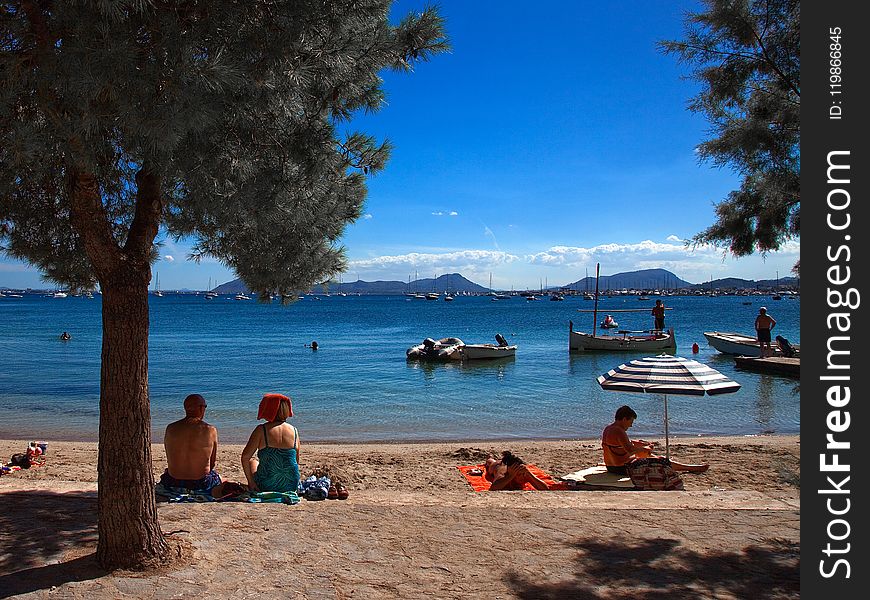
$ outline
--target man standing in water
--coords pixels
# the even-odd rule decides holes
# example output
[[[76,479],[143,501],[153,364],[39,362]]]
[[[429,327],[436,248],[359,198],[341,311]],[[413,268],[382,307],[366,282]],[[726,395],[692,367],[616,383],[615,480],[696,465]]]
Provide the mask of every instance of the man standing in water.
[[[164,443],[168,467],[159,480],[165,487],[180,488],[209,492],[221,482],[220,476],[214,471],[218,440],[217,429],[203,420],[207,405],[205,399],[200,394],[191,394],[184,401],[185,417],[168,425],[165,432]]]
[[[772,316],[768,315],[766,307],[759,308],[759,314],[756,318],[754,325],[757,333],[757,339],[760,345],[761,358],[772,356],[773,352],[771,345],[771,331],[776,324],[776,320]]]

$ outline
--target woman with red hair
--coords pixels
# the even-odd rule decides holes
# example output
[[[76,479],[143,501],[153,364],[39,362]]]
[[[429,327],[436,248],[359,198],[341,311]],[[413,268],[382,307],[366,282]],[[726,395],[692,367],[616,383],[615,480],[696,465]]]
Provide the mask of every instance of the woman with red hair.
[[[264,395],[259,405],[258,419],[264,419],[268,422],[255,427],[241,455],[241,461],[250,491],[297,492],[300,478],[298,463],[299,451],[299,437],[297,429],[285,421],[293,415],[291,399],[285,395],[270,393]]]

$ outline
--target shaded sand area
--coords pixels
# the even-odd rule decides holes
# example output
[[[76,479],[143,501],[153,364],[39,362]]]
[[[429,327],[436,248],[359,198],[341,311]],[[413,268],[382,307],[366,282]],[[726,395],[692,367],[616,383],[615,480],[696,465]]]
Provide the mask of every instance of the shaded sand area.
[[[455,467],[481,462],[487,453],[508,449],[555,476],[596,464],[601,459],[598,441],[535,441],[335,445],[304,444],[304,431],[300,469],[305,476],[316,468],[327,469],[350,489],[349,500],[303,501],[296,506],[239,503],[159,504],[161,526],[182,557],[171,568],[150,572],[103,572],[93,561],[96,538],[96,443],[49,441],[47,465],[0,478],[0,597],[69,598],[279,597],[284,598],[576,598],[580,599],[749,598],[799,598],[799,437],[793,436],[672,439],[671,457],[686,462],[710,462],[707,474],[684,474],[685,491],[660,492],[614,491],[473,492]],[[243,481],[239,444],[220,447],[217,468],[225,480]],[[0,457],[23,450],[24,441],[0,441]],[[162,445],[154,445],[155,476],[162,472],[165,461]]]

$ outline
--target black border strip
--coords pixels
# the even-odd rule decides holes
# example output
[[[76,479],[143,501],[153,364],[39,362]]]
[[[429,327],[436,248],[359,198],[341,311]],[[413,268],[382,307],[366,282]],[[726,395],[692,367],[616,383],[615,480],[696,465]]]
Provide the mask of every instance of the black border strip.
[[[861,464],[867,464],[863,444],[859,444],[859,434],[867,435],[869,425],[863,417],[863,362],[868,356],[863,302],[870,302],[866,282],[866,246],[869,221],[867,217],[868,141],[867,112],[870,108],[865,81],[868,75],[870,23],[862,17],[861,2],[811,0],[801,4],[801,78],[802,82],[801,133],[801,303],[801,595],[808,598],[866,598],[868,574],[865,531],[859,526],[861,512],[867,508]],[[828,448],[827,434],[841,446]],[[833,470],[831,466],[835,461],[849,470]],[[841,295],[852,306],[837,306]],[[851,397],[845,399],[847,386]]]

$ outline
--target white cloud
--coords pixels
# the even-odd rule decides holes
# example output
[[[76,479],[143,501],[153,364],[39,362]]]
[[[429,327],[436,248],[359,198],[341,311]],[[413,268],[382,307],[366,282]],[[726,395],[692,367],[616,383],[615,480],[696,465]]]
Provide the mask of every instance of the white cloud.
[[[434,216],[444,216],[445,213],[441,211],[436,211],[438,212],[432,212],[431,214]]]
[[[407,267],[414,268],[437,267],[453,265],[463,265],[492,266],[510,263],[520,260],[518,256],[499,251],[477,250],[463,250],[454,252],[440,253],[409,253],[404,255],[382,256],[373,258],[350,261],[349,268],[370,269],[386,267]]]
[[[602,264],[602,274],[607,274],[648,269],[665,269],[690,282],[697,283],[714,278],[731,276],[751,278],[765,278],[763,275],[752,276],[739,274],[745,266],[762,260],[760,256],[737,258],[727,253],[724,249],[709,245],[687,246],[682,243],[661,243],[645,240],[637,243],[615,244],[604,244],[589,248],[561,246],[555,246],[545,251],[525,256],[525,261],[532,265],[557,268],[561,271],[568,270],[579,272],[581,268],[593,267],[597,263]],[[800,241],[791,241],[784,244],[781,250],[768,256],[776,264],[785,259],[793,265],[793,256],[799,255]],[[783,268],[770,265],[769,271]]]
[[[167,262],[174,262],[175,258],[171,255],[166,255],[162,258]]]
[[[519,256],[500,251],[478,250],[459,250],[461,251],[438,253],[410,253],[402,255],[382,256],[350,261],[348,271],[364,274],[371,280],[375,279],[398,280],[403,281],[416,271],[420,277],[431,277],[435,274],[458,273],[474,281],[486,281],[489,273],[522,260]]]
[[[449,216],[458,216],[458,212],[454,211],[450,211],[449,214]]]
[[[673,235],[669,235],[666,239],[668,241],[678,242],[682,242],[685,240],[683,240],[676,235],[671,234]]]
[[[777,252],[778,254],[785,255],[800,255],[800,244],[799,240],[789,240],[783,244]]]
[[[485,286],[492,273],[494,286],[507,289],[514,285],[537,287],[539,279],[548,274],[550,284],[566,284],[582,278],[585,272],[593,273],[596,263],[600,263],[602,275],[648,269],[664,269],[691,283],[700,283],[721,277],[739,277],[749,279],[773,278],[777,269],[782,277],[790,276],[790,269],[800,252],[800,241],[786,242],[780,251],[763,256],[756,255],[736,259],[721,248],[709,245],[687,246],[680,241],[658,242],[644,240],[636,243],[606,244],[590,247],[554,246],[540,252],[520,256],[500,250],[469,250],[417,252],[398,255],[380,256],[350,261],[348,270],[359,272],[362,278],[369,280],[382,279],[403,281],[418,271],[420,278],[448,272],[459,273]],[[484,225],[485,235],[495,240],[490,229]]]
[[[373,218],[372,214],[368,213],[365,214],[361,217],[366,220],[369,220]]]
[[[559,266],[578,267],[600,262],[607,264],[633,264],[642,259],[649,260],[652,256],[659,260],[678,257],[682,258],[689,254],[704,254],[717,249],[707,246],[687,249],[683,244],[659,243],[649,240],[645,240],[637,243],[621,244],[604,244],[589,248],[561,246],[555,246],[545,251],[525,256],[528,263],[549,266]]]
[[[456,211],[436,211],[431,213],[434,216],[458,216],[459,213]]]

